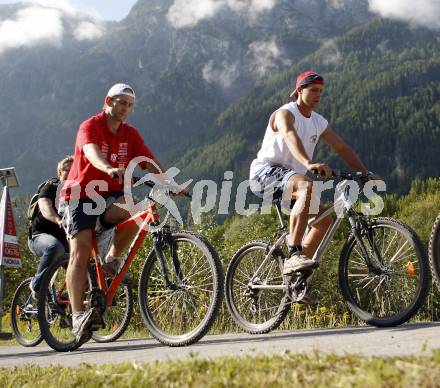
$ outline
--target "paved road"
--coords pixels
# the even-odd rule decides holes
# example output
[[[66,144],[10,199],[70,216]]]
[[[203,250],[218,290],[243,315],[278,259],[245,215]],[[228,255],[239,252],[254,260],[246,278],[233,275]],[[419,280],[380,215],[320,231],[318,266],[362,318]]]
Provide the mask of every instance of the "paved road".
[[[91,363],[149,362],[157,360],[180,359],[190,357],[212,357],[238,355],[272,354],[287,351],[298,353],[310,352],[314,350],[318,350],[323,353],[360,353],[367,356],[386,356],[420,354],[430,354],[430,350],[440,348],[440,323],[425,323],[421,324],[408,324],[394,328],[380,329],[369,327],[363,327],[334,329],[302,330],[290,332],[279,331],[265,335],[231,334],[225,335],[213,335],[207,336],[197,344],[184,348],[170,348],[162,345],[151,339],[144,339],[122,340],[109,344],[88,343],[75,352],[69,353],[56,353],[44,344],[34,348],[26,348],[19,346],[0,346],[0,366],[22,366],[26,364],[37,364],[41,365],[58,364],[65,366],[74,366],[84,362]]]

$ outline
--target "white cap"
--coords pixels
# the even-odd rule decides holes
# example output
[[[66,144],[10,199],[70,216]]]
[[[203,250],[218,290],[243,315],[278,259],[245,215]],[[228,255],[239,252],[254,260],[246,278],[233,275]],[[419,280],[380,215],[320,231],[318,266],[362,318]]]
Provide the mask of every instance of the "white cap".
[[[113,85],[109,90],[107,94],[108,97],[114,97],[122,95],[126,95],[135,98],[135,94],[133,89],[130,85],[122,83],[118,83],[118,84]]]

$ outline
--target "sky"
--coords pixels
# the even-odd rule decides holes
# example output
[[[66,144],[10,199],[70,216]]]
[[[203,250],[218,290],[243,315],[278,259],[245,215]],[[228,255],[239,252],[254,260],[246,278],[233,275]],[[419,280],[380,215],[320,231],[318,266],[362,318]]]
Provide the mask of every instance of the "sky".
[[[138,0],[69,0],[69,3],[74,7],[78,9],[83,10],[102,20],[116,20],[118,21],[124,18],[129,12],[131,8],[136,2]],[[0,0],[0,4],[6,4],[17,3],[21,1],[7,0]]]

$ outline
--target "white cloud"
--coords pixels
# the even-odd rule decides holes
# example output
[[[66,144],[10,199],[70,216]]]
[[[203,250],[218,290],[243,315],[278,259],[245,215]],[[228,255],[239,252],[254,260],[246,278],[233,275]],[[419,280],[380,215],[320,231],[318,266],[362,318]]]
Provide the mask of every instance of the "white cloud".
[[[99,25],[95,23],[84,21],[85,22],[80,22],[76,27],[73,33],[76,40],[80,41],[89,40],[94,40],[100,38],[103,34],[104,33],[103,28]]]
[[[239,76],[239,68],[238,63],[229,63],[225,61],[219,64],[215,63],[214,60],[210,60],[204,67],[202,71],[202,75],[204,80],[209,83],[215,83],[219,85],[225,89],[229,88],[233,83]]]
[[[392,18],[406,21],[415,25],[436,29],[440,29],[440,0],[369,0],[370,10],[384,17]]]
[[[76,40],[90,40],[99,38],[103,33],[103,26],[91,17],[86,15],[72,4],[70,0],[33,0],[24,2],[28,5],[21,9],[11,18],[6,20],[0,21],[0,54],[9,49],[24,47],[32,47],[39,44],[44,44],[58,47],[62,46],[64,33],[66,28],[63,22],[63,17],[69,17],[74,26],[73,29],[73,34]]]
[[[221,1],[213,0],[175,0],[174,2],[168,11],[167,16],[168,21],[176,28],[189,27],[196,25],[201,20],[212,17],[222,6]]]
[[[228,9],[237,13],[246,14],[250,20],[254,20],[260,13],[267,11],[273,8],[277,0],[175,0],[167,12],[167,18],[170,24],[177,28],[192,27],[196,25],[202,20],[214,17],[221,9]]]
[[[276,43],[275,38],[273,38],[267,41],[258,41],[252,42],[249,46],[249,52],[252,58],[251,65],[254,72],[260,76],[264,76],[271,71],[279,69],[280,65],[284,66],[288,66],[292,63],[288,59],[284,58],[281,51]]]
[[[88,15],[94,18],[101,18],[100,14],[95,8],[81,6],[80,10],[77,4],[75,4],[70,0],[26,0],[22,2],[33,4],[36,4],[45,7],[49,8],[53,8],[61,10],[65,14],[69,16],[74,17],[82,15]]]
[[[342,55],[337,44],[336,44],[334,40],[327,40],[321,47],[319,51],[321,62],[325,65],[332,65],[336,66],[342,64],[343,60]]]
[[[57,10],[30,7],[17,12],[15,19],[6,20],[0,23],[0,54],[8,49],[20,47],[29,47],[39,43],[43,43],[51,45],[60,46],[62,42],[63,35],[62,16],[61,12]]]
[[[383,55],[388,48],[389,40],[387,39],[382,41],[376,46],[376,49],[382,53]]]

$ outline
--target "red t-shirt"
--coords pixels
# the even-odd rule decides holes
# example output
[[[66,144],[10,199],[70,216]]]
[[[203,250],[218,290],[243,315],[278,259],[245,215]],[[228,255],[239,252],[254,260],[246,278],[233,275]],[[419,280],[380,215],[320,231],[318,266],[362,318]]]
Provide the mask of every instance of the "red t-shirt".
[[[68,176],[67,181],[72,181],[67,183],[63,189],[64,195],[61,196],[61,200],[71,200],[71,187],[78,184],[81,189],[80,194],[80,198],[88,197],[85,190],[88,183],[94,180],[101,180],[107,182],[108,186],[108,190],[100,190],[97,186],[93,189],[99,194],[103,194],[123,190],[123,185],[119,184],[118,180],[113,179],[106,173],[99,170],[93,166],[83,153],[83,145],[91,143],[96,144],[99,148],[104,157],[113,167],[126,168],[132,159],[139,156],[143,156],[153,159],[154,157],[151,151],[145,144],[141,136],[135,128],[123,122],[115,135],[108,128],[104,111],[99,114],[91,117],[80,125],[77,135],[74,152],[74,161]]]

